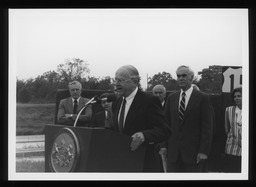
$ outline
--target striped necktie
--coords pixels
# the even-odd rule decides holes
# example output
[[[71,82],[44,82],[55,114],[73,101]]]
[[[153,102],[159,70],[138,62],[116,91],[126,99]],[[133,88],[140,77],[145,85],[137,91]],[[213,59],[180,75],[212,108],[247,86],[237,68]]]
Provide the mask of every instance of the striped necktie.
[[[182,94],[182,98],[180,102],[179,111],[179,116],[180,120],[183,120],[185,109],[185,97],[186,95],[184,91]]]

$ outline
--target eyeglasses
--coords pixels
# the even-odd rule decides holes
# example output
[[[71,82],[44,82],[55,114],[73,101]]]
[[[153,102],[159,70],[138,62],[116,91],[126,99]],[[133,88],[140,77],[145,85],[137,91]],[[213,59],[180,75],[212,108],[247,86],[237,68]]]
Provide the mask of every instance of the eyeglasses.
[[[105,100],[101,101],[102,105],[103,104],[109,103]]]
[[[127,79],[125,80],[116,78],[116,79],[113,80],[113,83],[116,84],[118,83],[123,84],[123,83],[128,81],[132,79]]]
[[[188,75],[186,74],[177,74],[178,79],[179,78],[182,77],[186,77]]]

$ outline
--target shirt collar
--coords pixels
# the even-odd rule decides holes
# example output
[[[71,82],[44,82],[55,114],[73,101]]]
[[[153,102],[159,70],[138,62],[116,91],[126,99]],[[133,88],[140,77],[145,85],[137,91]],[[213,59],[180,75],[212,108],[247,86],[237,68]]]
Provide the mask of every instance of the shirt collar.
[[[81,97],[80,97],[76,99],[79,104],[79,101]],[[72,99],[73,104],[75,99],[73,98],[72,98]]]
[[[193,91],[193,87],[192,86],[187,90],[185,92],[186,95],[191,95],[192,91]],[[184,92],[181,88],[181,96],[183,92]]]

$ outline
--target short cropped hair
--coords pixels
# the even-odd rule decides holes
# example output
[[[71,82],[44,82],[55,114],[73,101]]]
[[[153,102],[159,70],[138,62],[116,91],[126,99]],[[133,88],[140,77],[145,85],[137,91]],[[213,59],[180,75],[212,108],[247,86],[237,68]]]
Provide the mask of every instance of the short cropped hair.
[[[188,69],[190,74],[192,77],[193,79],[194,77],[194,71],[188,66],[182,65],[178,67],[176,71],[176,73],[179,69],[183,68],[187,68]]]
[[[162,89],[164,93],[166,93],[166,89],[163,85],[159,84],[157,85],[155,85],[152,90],[153,91],[158,88],[161,88]]]
[[[73,81],[69,83],[69,89],[71,85],[79,85],[80,89],[82,89],[82,84],[80,82],[76,81]]]

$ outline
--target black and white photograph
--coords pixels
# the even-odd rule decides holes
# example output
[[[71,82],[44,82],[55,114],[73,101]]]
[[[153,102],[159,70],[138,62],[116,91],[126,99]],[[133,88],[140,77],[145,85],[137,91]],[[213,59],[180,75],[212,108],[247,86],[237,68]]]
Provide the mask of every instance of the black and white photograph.
[[[248,8],[131,8],[46,9],[42,8],[33,9],[12,8],[8,10],[8,62],[9,66],[8,133],[8,180],[138,180],[248,180],[249,174],[249,33]]]

